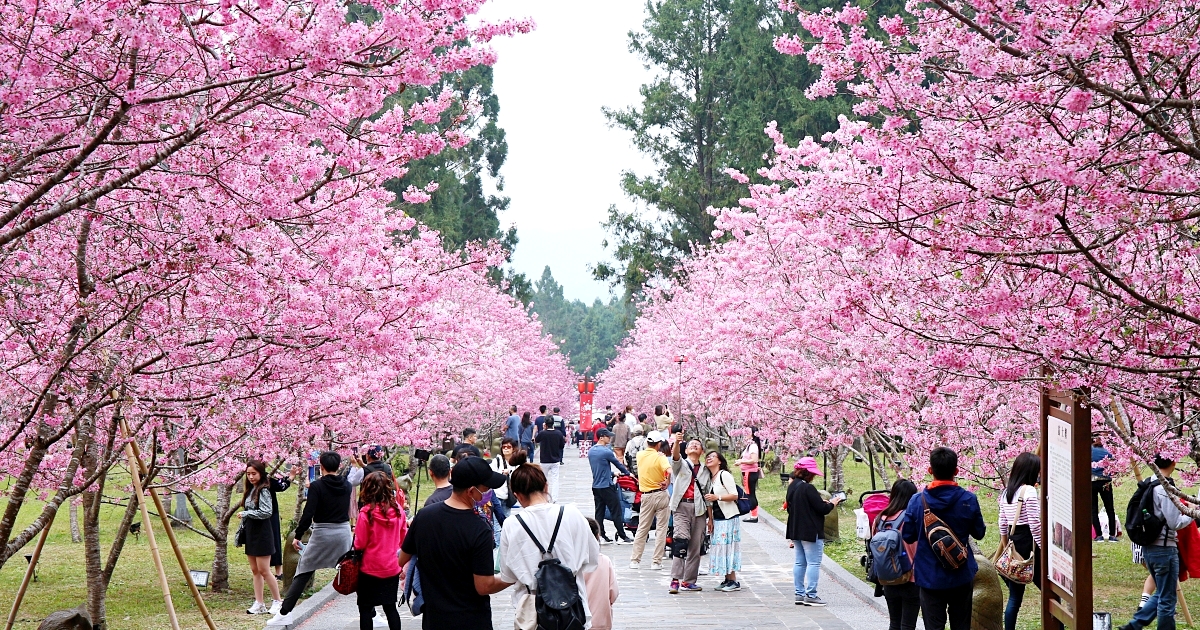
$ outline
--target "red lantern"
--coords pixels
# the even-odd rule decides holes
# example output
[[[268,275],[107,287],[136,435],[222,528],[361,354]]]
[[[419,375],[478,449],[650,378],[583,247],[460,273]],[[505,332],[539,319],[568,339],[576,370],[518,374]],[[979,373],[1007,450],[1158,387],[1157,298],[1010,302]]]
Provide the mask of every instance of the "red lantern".
[[[577,385],[577,391],[580,393],[584,393],[585,391],[586,384],[583,382],[579,382]]]
[[[587,384],[587,393],[594,393],[595,389],[595,382],[589,381]]]

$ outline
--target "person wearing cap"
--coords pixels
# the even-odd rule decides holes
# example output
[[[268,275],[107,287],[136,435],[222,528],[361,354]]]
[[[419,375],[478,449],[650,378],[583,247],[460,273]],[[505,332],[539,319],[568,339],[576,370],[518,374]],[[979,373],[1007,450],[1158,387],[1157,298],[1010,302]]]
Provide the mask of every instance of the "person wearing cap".
[[[793,569],[795,604],[819,607],[827,605],[818,595],[817,590],[824,545],[824,517],[834,509],[843,500],[836,498],[831,501],[824,501],[811,481],[822,474],[813,457],[802,457],[794,466],[786,496],[786,508],[788,515],[786,534],[795,549],[795,561]]]
[[[637,474],[641,500],[638,526],[632,551],[630,569],[639,569],[650,531],[657,521],[657,531],[651,566],[652,570],[661,570],[666,541],[666,525],[669,519],[671,498],[666,491],[669,481],[670,461],[659,449],[666,437],[659,431],[651,431],[645,439],[648,446],[637,454]]]
[[[613,432],[607,429],[602,429],[596,432],[598,443],[589,450],[588,457],[593,479],[592,487],[595,509],[595,518],[599,525],[601,538],[605,543],[613,542],[604,534],[604,516],[607,511],[615,527],[618,544],[633,543],[625,531],[623,517],[623,510],[620,500],[618,487],[613,484],[611,467],[615,466],[623,475],[630,475],[629,471],[617,457],[609,445],[613,437]]]
[[[451,473],[452,494],[443,502],[428,506],[417,513],[401,546],[400,565],[405,566],[415,556],[424,600],[422,627],[427,630],[439,630],[450,627],[492,629],[492,619],[489,595],[500,592],[512,584],[495,576],[493,532],[476,513],[473,508],[489,491],[506,483],[508,477],[493,470],[483,458],[467,457],[453,466]]]
[[[452,495],[452,487],[450,482],[451,462],[447,456],[442,454],[436,454],[429,461],[427,468],[430,477],[434,483],[435,489],[425,501],[422,507],[427,507],[434,504],[444,502]]]
[[[636,460],[637,454],[646,448],[646,443],[645,430],[641,424],[635,426],[632,432],[632,436],[626,447],[623,461],[630,467],[632,474],[636,476],[637,472],[637,467]]]
[[[696,582],[698,577],[702,542],[707,530],[708,504],[704,497],[704,489],[708,487],[711,481],[710,473],[701,461],[703,446],[699,438],[688,441],[686,447],[686,457],[681,458],[680,450],[684,440],[682,427],[678,427],[672,444],[671,473],[673,480],[670,506],[672,513],[675,539],[688,541],[685,557],[676,557],[672,560],[670,593],[675,594],[681,591],[696,592],[703,590]]]

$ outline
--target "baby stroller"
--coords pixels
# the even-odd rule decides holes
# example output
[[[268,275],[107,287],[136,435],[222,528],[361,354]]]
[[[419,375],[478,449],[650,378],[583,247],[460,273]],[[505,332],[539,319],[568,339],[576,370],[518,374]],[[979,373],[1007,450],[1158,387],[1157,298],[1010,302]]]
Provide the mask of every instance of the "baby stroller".
[[[890,502],[889,490],[876,490],[862,493],[860,497],[861,508],[855,510],[856,518],[856,537],[864,542],[864,553],[860,559],[860,564],[866,570],[867,575],[871,575],[870,567],[871,561],[869,542],[871,535],[871,528],[876,519]],[[882,596],[881,587],[876,584],[876,596]]]
[[[637,480],[631,476],[619,476],[616,480],[618,486],[621,503],[624,510],[624,521],[626,529],[632,533],[636,533],[638,524],[641,496]]]

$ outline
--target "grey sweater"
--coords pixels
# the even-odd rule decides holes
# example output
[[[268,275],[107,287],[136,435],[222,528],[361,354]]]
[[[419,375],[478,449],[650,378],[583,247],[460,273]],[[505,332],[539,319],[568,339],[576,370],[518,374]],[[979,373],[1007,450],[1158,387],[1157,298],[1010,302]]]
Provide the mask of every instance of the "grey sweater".
[[[1193,518],[1182,514],[1178,508],[1171,500],[1162,484],[1153,487],[1153,502],[1154,512],[1165,520],[1166,526],[1154,544],[1156,546],[1177,547],[1177,535],[1176,530],[1181,529],[1193,522]]]

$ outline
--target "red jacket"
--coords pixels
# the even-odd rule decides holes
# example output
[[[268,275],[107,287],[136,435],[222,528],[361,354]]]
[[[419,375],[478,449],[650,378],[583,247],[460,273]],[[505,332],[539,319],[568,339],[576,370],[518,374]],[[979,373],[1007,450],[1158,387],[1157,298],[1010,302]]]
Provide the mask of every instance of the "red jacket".
[[[406,514],[402,511],[388,510],[386,514],[376,506],[365,506],[360,509],[355,530],[354,549],[364,550],[361,571],[374,577],[385,578],[399,575],[398,552],[406,534],[408,527]]]
[[[1177,531],[1177,539],[1180,563],[1179,581],[1186,581],[1190,576],[1200,578],[1200,532],[1194,522]]]

